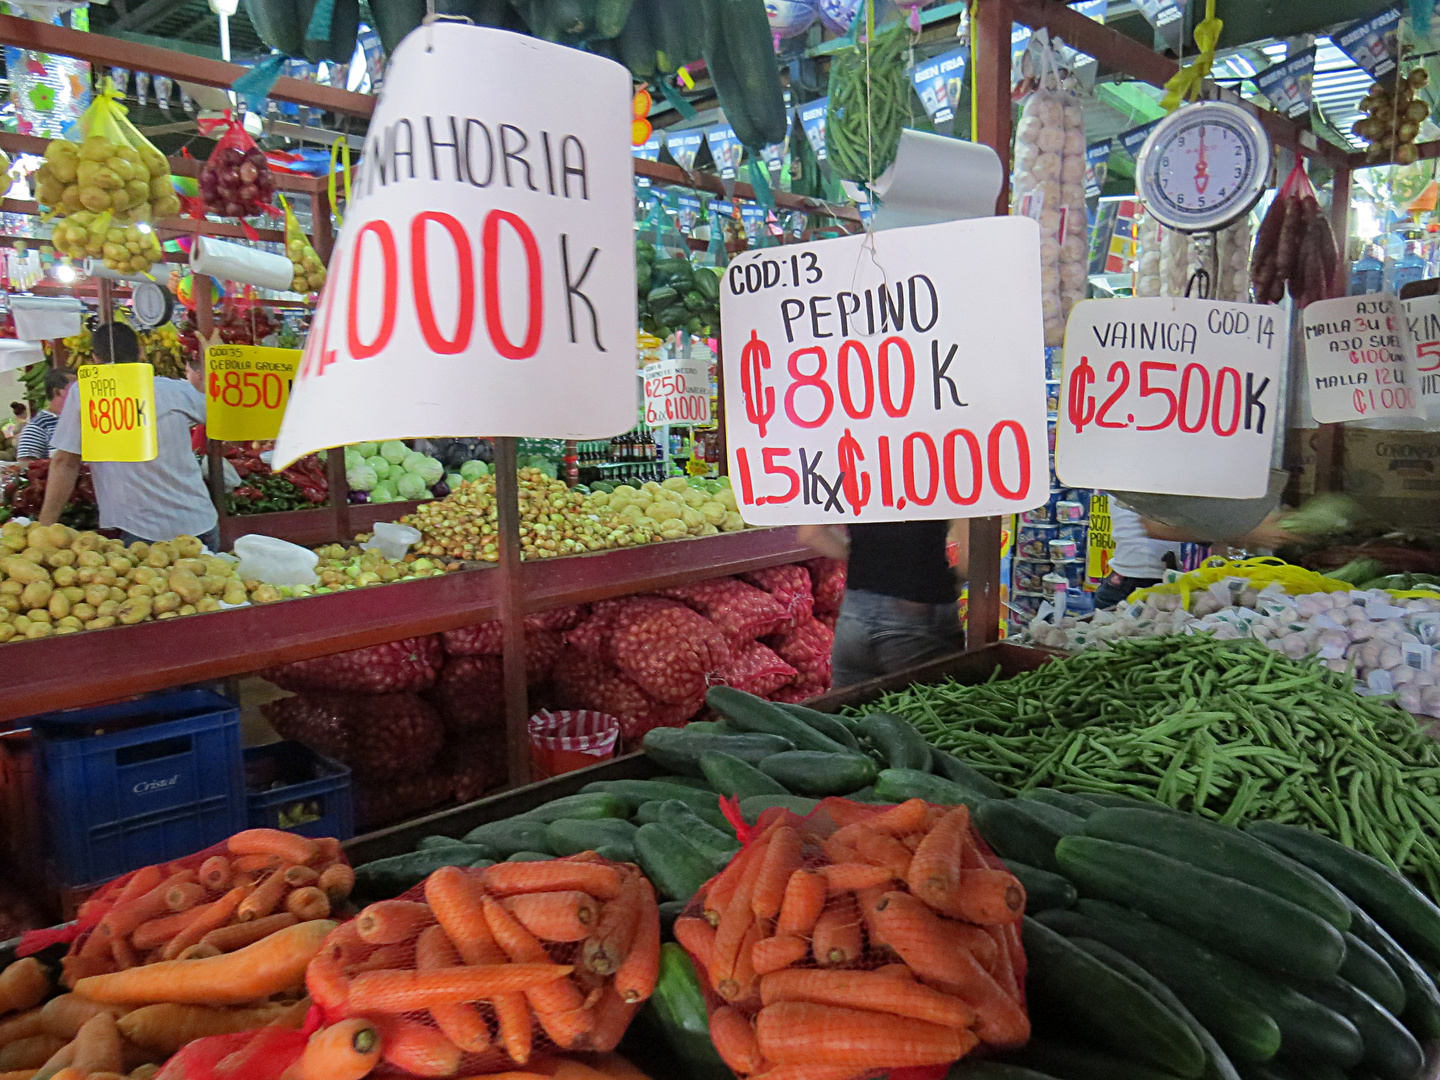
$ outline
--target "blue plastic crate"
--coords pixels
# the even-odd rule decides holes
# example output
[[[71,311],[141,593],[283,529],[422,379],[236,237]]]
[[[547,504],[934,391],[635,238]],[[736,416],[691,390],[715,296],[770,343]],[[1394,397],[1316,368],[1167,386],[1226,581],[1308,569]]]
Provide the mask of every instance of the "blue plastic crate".
[[[308,837],[332,837],[342,840],[351,838],[354,829],[350,769],[296,742],[278,742],[244,750],[244,759],[248,826],[287,830]]]
[[[246,815],[240,745],[239,710],[228,699],[207,690],[183,690],[159,694],[114,705],[35,716],[28,721],[34,730],[37,777],[45,810],[49,869],[55,880],[68,886],[101,882],[141,866],[187,855],[216,843],[245,827]]]

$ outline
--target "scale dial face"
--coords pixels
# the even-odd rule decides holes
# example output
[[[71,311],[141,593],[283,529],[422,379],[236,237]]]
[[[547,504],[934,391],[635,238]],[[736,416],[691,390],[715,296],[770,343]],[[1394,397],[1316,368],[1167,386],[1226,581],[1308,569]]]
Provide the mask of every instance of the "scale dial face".
[[[1180,109],[1159,123],[1147,139],[1138,156],[1136,176],[1139,193],[1149,213],[1169,228],[1187,232],[1218,230],[1242,217],[1258,200],[1266,187],[1271,161],[1270,142],[1259,122],[1246,110],[1226,102],[1199,102]]]
[[[154,282],[137,282],[132,289],[132,307],[136,322],[144,329],[152,329],[168,321],[173,310],[173,299],[166,287]]]

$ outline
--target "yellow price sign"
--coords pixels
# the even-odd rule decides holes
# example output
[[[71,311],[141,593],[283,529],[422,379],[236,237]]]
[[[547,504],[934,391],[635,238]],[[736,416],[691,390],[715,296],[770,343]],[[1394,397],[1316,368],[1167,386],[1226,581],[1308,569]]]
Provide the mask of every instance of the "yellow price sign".
[[[158,455],[153,368],[149,363],[83,365],[77,371],[77,387],[80,393],[82,457],[88,461],[122,461],[137,462],[153,460]]]
[[[207,403],[206,431],[209,438],[227,441],[272,440],[278,435],[295,373],[302,356],[301,350],[239,345],[213,345],[205,351],[205,380]]]

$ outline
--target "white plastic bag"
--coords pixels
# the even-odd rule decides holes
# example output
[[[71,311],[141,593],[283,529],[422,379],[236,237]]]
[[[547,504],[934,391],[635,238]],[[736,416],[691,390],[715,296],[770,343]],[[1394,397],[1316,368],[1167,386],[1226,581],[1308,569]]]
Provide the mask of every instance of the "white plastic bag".
[[[318,555],[309,549],[266,535],[250,534],[237,538],[233,549],[240,559],[238,574],[242,579],[259,581],[276,586],[315,585],[320,581],[314,569],[318,562]]]

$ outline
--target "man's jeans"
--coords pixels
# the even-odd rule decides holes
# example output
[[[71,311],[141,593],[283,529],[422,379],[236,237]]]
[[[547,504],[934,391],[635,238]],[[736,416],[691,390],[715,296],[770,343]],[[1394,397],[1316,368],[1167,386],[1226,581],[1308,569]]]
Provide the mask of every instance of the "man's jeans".
[[[959,623],[958,604],[925,604],[857,590],[847,590],[836,626],[833,653],[833,685],[837,688],[885,675],[959,650],[963,645],[963,633]]]

